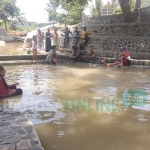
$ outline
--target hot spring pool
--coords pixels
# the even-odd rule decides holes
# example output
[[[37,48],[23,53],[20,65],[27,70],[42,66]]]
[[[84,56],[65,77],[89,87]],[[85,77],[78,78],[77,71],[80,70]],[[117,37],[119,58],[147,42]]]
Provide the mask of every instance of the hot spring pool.
[[[137,70],[100,67],[93,65],[75,63],[77,64],[67,64],[58,66],[42,65],[5,66],[7,72],[5,77],[8,83],[11,83],[16,81],[20,83],[19,87],[23,89],[24,95],[2,99],[1,98],[0,102],[9,106],[26,114],[33,123],[45,150],[94,150],[149,150],[150,148],[150,100],[150,71],[146,70]],[[134,93],[139,93],[140,99],[132,99],[132,93],[135,97]],[[132,102],[128,101],[131,97]],[[129,99],[125,99],[127,95]]]

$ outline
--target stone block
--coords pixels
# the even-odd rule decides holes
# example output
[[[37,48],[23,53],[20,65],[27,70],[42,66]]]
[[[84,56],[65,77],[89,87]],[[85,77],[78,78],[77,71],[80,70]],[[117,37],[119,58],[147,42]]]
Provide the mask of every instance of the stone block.
[[[30,148],[27,150],[45,150],[41,147],[36,147],[38,148]]]
[[[13,131],[16,132],[21,135],[27,134],[26,133],[23,128],[21,128]]]
[[[36,137],[36,136],[32,131],[31,133],[27,133],[27,134],[22,136],[22,139],[30,139],[30,140]]]
[[[18,129],[22,128],[22,126],[21,125],[13,124],[15,125],[10,125],[10,128],[12,131]]]
[[[26,132],[27,133],[33,132],[33,126],[27,126],[25,127],[24,128],[24,129]]]
[[[30,146],[27,140],[20,140],[16,145],[16,150],[19,150],[26,149],[30,148]]]
[[[17,142],[21,140],[21,136],[20,135],[16,135],[10,138],[6,139],[4,139],[1,143],[0,141],[0,145],[5,144],[12,144]]]
[[[29,142],[32,148],[33,147],[40,147],[41,146],[39,141],[35,140],[30,140]]]
[[[146,66],[150,66],[150,61],[144,61],[143,65]]]
[[[15,143],[12,144],[0,145],[0,150],[15,150]]]

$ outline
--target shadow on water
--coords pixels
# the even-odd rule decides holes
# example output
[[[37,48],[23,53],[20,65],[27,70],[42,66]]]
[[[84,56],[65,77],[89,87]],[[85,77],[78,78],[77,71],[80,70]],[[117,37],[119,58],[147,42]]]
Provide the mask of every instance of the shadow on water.
[[[7,75],[6,78],[7,82],[18,81],[25,94],[21,96],[7,98],[0,101],[15,109],[25,113],[33,123],[45,150],[55,149],[60,150],[89,150],[93,149],[114,150],[146,150],[150,149],[149,143],[150,139],[149,135],[150,131],[149,125],[150,121],[150,104],[149,106],[150,94],[149,83],[150,72],[141,70],[128,70],[112,68],[98,67],[94,65],[84,64],[67,64],[69,65],[53,66],[46,65],[16,66],[6,66]],[[129,105],[125,108],[122,102],[122,93],[126,90],[139,90],[139,88],[147,92],[147,104],[142,106],[135,106]],[[117,100],[113,105],[111,101],[115,99]]]

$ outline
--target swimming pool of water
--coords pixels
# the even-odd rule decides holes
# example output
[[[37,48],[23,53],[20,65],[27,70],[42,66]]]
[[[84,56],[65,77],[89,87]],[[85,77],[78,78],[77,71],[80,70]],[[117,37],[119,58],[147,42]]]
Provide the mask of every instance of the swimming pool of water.
[[[0,102],[9,106],[26,114],[33,123],[45,150],[77,150],[95,150],[99,149],[106,150],[150,150],[150,130],[149,126],[150,120],[150,87],[150,71],[146,70],[137,70],[100,67],[89,64],[81,64],[78,63],[74,64],[62,64],[58,66],[42,65],[5,66],[7,72],[6,79],[9,83],[17,81],[21,84],[19,87],[23,89],[24,95],[3,99]],[[128,101],[125,104],[123,100],[126,93],[140,93],[140,98],[143,97],[143,103],[136,103]]]
[[[15,42],[17,43],[13,42],[15,43],[7,43],[3,46],[0,46],[0,55],[21,55],[26,54],[28,53],[24,50],[22,50],[23,42]]]

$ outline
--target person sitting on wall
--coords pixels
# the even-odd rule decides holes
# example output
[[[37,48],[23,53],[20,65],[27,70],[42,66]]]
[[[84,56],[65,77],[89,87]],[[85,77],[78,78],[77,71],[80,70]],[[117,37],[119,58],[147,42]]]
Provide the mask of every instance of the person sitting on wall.
[[[130,55],[127,50],[125,46],[123,46],[120,48],[121,52],[116,58],[115,62],[110,64],[106,64],[104,59],[104,61],[103,61],[105,65],[109,67],[110,66],[118,65],[119,66],[131,66],[131,59]]]
[[[4,78],[6,72],[3,66],[0,66],[0,98],[3,98],[13,96],[19,95],[23,93],[22,89],[16,88],[16,85],[19,85],[19,83],[15,83],[10,85],[7,84]]]
[[[87,53],[86,58],[86,62],[95,63],[103,63],[97,58],[96,57],[96,53],[94,51],[94,46],[90,46],[89,52]]]
[[[58,61],[56,53],[56,46],[54,45],[53,44],[52,48],[49,53],[46,59],[48,63],[53,64],[54,65],[58,63]]]
[[[83,38],[81,42],[81,43],[78,44],[78,48],[81,52],[82,55],[86,55],[87,53],[85,44],[85,40]]]
[[[76,62],[81,62],[82,61],[82,57],[81,52],[78,48],[79,47],[73,46],[72,47],[72,55],[70,57],[71,61]]]

